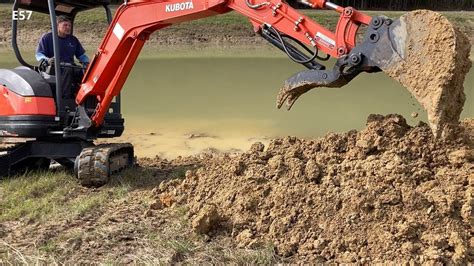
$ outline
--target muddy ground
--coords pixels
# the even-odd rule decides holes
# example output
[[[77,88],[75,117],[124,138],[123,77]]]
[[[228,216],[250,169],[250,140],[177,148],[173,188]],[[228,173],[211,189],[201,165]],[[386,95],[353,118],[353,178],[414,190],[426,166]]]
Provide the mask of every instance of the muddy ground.
[[[411,128],[400,115],[371,115],[364,130],[330,135],[317,139],[301,139],[290,137],[272,140],[268,147],[256,142],[247,152],[237,155],[206,153],[189,157],[179,157],[170,161],[158,158],[141,159],[139,168],[129,171],[131,178],[139,179],[148,176],[147,184],[135,185],[126,198],[115,198],[113,190],[117,183],[95,190],[76,187],[68,192],[68,198],[88,197],[98,193],[108,193],[111,201],[80,215],[61,217],[40,221],[26,218],[0,222],[0,259],[20,261],[19,253],[24,259],[38,258],[45,261],[78,262],[188,262],[193,263],[216,262],[259,262],[263,263],[286,262],[410,262],[419,263],[434,262],[464,264],[474,261],[474,120],[466,120],[454,131],[451,139],[435,140],[428,125],[423,123]]]

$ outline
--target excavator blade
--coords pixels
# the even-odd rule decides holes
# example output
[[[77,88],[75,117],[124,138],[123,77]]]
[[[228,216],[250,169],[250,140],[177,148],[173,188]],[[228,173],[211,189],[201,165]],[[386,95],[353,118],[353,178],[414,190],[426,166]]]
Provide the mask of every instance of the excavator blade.
[[[470,69],[471,63],[469,58],[470,46],[468,39],[451,24],[445,17],[438,13],[426,10],[417,10],[406,14],[394,21],[382,17],[374,18],[362,43],[355,47],[348,56],[339,59],[331,74],[315,70],[311,70],[300,72],[288,79],[278,95],[277,103],[278,109],[286,102],[288,110],[302,94],[316,87],[342,87],[361,72],[376,72],[381,70],[402,84],[420,103],[427,112],[430,125],[435,136],[440,136],[445,125],[458,121],[465,99],[463,84],[465,76]]]

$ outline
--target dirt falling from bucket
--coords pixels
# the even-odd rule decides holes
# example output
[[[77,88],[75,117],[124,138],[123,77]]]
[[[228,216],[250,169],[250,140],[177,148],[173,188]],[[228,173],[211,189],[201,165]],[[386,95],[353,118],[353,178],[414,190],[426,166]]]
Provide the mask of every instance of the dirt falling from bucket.
[[[402,25],[406,27],[406,36],[405,49],[402,56],[405,60],[393,65],[389,68],[384,70],[388,75],[398,81],[409,90],[426,110],[430,126],[435,136],[440,137],[449,132],[448,128],[457,124],[465,101],[463,82],[471,66],[469,55],[471,46],[467,37],[458,30],[443,16],[438,13],[426,10],[418,10],[406,14],[400,18]]]

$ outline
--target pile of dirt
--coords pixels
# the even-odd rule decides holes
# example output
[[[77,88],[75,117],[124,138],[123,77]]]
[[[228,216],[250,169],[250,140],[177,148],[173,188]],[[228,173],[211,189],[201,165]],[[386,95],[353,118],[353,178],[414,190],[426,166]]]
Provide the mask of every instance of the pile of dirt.
[[[449,22],[447,18],[438,13],[427,10],[417,10],[400,17],[401,25],[396,29],[399,39],[403,36],[406,38],[399,51],[401,57],[392,64],[383,69],[388,75],[398,81],[408,89],[427,111],[429,122],[435,137],[441,137],[446,133],[446,129],[457,123],[463,108],[465,97],[463,84],[466,76],[471,66],[471,61],[469,57],[471,45],[468,38],[453,25]]]
[[[278,255],[301,261],[324,262],[393,262],[410,261],[415,263],[436,262],[461,264],[474,261],[474,120],[465,121],[453,131],[452,139],[436,140],[427,124],[421,123],[415,127],[408,126],[404,118],[398,115],[370,115],[366,128],[359,132],[353,131],[342,134],[331,134],[319,139],[307,140],[290,137],[272,140],[266,149],[262,143],[255,143],[248,152],[236,156],[222,155],[209,155],[201,160],[204,166],[195,170],[187,170],[185,180],[176,180],[161,184],[154,192],[158,207],[177,206],[187,206],[194,232],[208,236],[231,235],[240,247],[254,248],[267,245],[273,245]]]

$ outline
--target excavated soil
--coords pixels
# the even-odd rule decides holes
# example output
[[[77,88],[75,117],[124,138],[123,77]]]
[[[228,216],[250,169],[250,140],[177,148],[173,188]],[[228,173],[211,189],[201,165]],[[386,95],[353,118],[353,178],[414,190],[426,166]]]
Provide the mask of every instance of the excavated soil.
[[[408,262],[419,263],[434,262],[462,264],[474,261],[474,119],[466,120],[452,130],[450,139],[439,140],[434,137],[429,126],[423,123],[413,127],[409,126],[404,118],[398,115],[370,115],[365,129],[341,134],[331,134],[319,139],[307,140],[290,137],[272,140],[268,147],[256,142],[248,152],[238,155],[208,155],[200,159],[202,167],[187,172],[184,180],[176,180],[163,183],[153,191],[156,199],[153,210],[173,206],[186,206],[189,211],[190,225],[196,233],[214,237],[228,234],[242,247],[253,248],[266,245],[273,245],[277,254],[292,261],[331,262]]]
[[[471,45],[467,37],[449,22],[447,18],[438,13],[426,10],[418,10],[406,14],[400,18],[401,24],[398,34],[403,37],[406,33],[405,48],[400,50],[403,60],[396,60],[394,64],[383,70],[391,77],[398,81],[408,89],[427,111],[429,122],[435,137],[441,137],[447,128],[458,122],[465,100],[463,82],[471,66],[471,62],[469,58]]]

